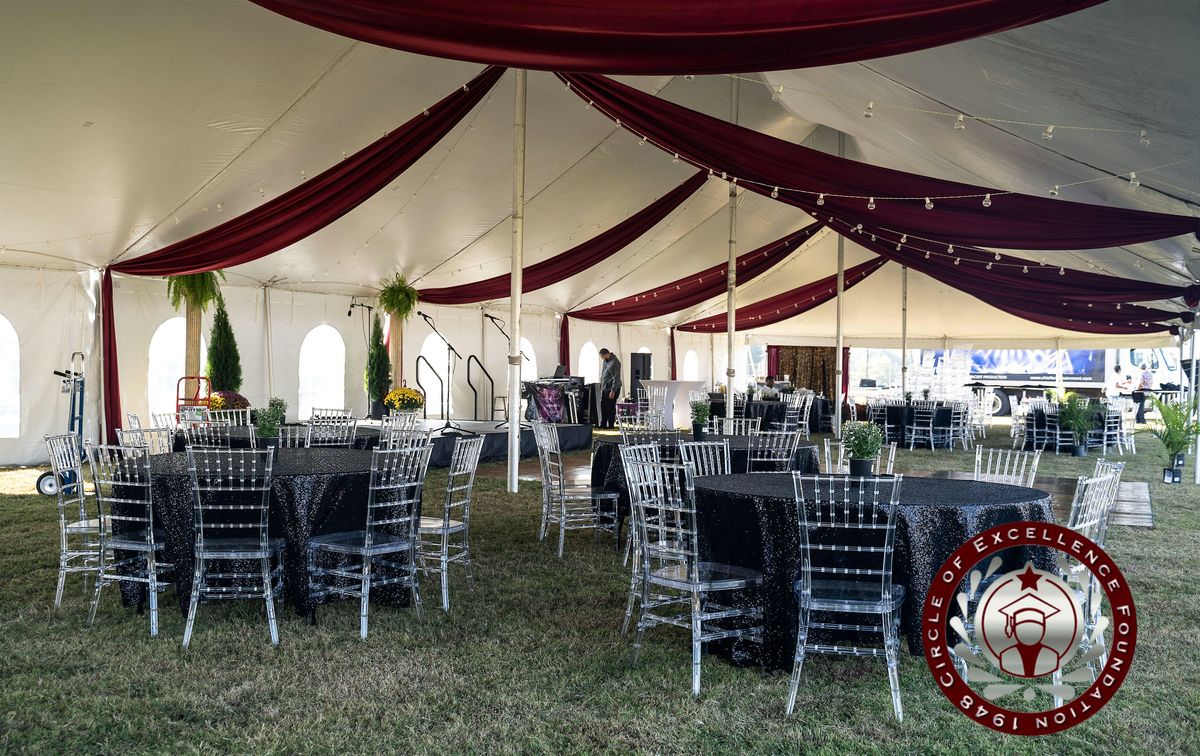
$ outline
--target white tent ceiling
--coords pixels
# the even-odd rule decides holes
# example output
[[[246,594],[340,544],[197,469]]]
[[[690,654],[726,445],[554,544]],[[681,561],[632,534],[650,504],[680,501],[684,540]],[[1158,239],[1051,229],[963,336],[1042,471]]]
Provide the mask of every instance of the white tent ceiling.
[[[120,3],[54,0],[5,3],[0,14],[0,264],[51,267],[96,266],[150,252],[253,208],[374,140],[472,77],[480,66],[373,47],[298,24],[243,1],[136,0]],[[784,89],[780,103],[763,83],[743,82],[739,123],[784,138],[831,150],[830,127],[849,134],[847,156],[919,173],[1037,193],[1061,183],[1063,198],[1196,215],[1200,194],[1196,171],[1200,8],[1193,0],[1114,2],[1027,29],[868,63],[769,74],[761,80]],[[368,293],[378,280],[398,269],[430,287],[464,283],[508,271],[513,77],[506,76],[482,105],[431,152],[385,190],[331,226],[282,252],[232,270],[231,282],[275,284],[323,293]],[[528,264],[558,254],[639,209],[688,176],[692,170],[619,130],[545,73],[530,75],[526,235]],[[525,298],[533,306],[559,311],[616,299],[718,262],[727,254],[726,184],[715,179],[650,233],[601,267]],[[1199,272],[1191,237],[1120,250],[1045,253],[1076,267],[1180,284]],[[998,337],[1049,333],[913,274],[909,280],[932,301],[968,308],[975,318],[933,316],[913,332],[933,337],[983,329]],[[621,80],[703,112],[729,117],[729,77],[638,77]],[[802,211],[748,193],[739,206],[739,248],[745,252],[808,222]],[[895,277],[890,264],[848,299],[848,309],[862,309],[863,336],[897,332]],[[1051,143],[1039,139],[1041,128],[971,122],[965,131],[954,131],[949,118],[899,108],[917,108],[1134,133],[1057,129]],[[791,264],[741,296],[756,299],[832,272],[828,265]],[[833,328],[820,311],[775,330],[829,336]],[[1133,170],[1143,181],[1138,192],[1112,179],[1066,189],[1065,184]],[[861,117],[867,100],[876,102],[876,118]],[[711,306],[670,318],[682,323]],[[1139,129],[1147,128],[1152,144],[1139,145]],[[813,245],[827,251],[831,237]]]

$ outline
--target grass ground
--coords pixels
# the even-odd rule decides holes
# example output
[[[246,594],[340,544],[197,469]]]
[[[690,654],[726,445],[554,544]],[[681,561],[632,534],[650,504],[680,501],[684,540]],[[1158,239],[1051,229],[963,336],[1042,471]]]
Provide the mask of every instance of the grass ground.
[[[1132,583],[1140,623],[1137,655],[1131,674],[1113,702],[1081,727],[1035,741],[999,735],[967,720],[935,689],[923,659],[904,655],[901,673],[905,722],[893,721],[882,663],[817,656],[807,664],[795,717],[781,717],[788,679],[705,657],[701,699],[689,696],[689,647],[682,633],[660,629],[650,635],[639,668],[629,669],[626,641],[616,632],[623,613],[627,575],[610,544],[572,533],[564,560],[535,540],[540,494],[534,483],[509,496],[500,480],[480,479],[472,527],[478,589],[470,594],[460,576],[452,584],[452,612],[430,608],[423,623],[408,610],[373,608],[369,641],[357,639],[357,604],[344,603],[324,610],[318,627],[284,611],[279,649],[270,646],[260,605],[202,607],[191,651],[181,652],[182,617],[165,610],[159,639],[149,639],[147,619],[121,607],[112,592],[103,603],[94,629],[85,627],[86,603],[75,581],[60,612],[52,610],[57,540],[53,502],[32,494],[28,471],[0,470],[0,749],[39,752],[471,752],[496,751],[799,752],[1183,752],[1200,750],[1196,711],[1200,710],[1200,587],[1200,487],[1161,485],[1159,447],[1144,437],[1140,455],[1129,459],[1128,480],[1151,480],[1157,529],[1111,528],[1108,547]],[[972,467],[969,454],[901,451],[897,464],[904,473]],[[1082,475],[1094,461],[1048,455],[1040,470],[1048,475]],[[436,586],[427,585],[426,604],[435,604]],[[443,476],[431,473],[430,486],[442,486]]]

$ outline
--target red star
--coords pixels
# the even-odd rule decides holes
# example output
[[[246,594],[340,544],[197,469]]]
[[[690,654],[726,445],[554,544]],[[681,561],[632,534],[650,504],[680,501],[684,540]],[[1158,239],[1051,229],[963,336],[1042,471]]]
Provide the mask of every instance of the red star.
[[[1041,576],[1035,572],[1032,567],[1031,563],[1027,563],[1025,571],[1017,576],[1021,584],[1021,590],[1031,589],[1037,591],[1037,583]]]

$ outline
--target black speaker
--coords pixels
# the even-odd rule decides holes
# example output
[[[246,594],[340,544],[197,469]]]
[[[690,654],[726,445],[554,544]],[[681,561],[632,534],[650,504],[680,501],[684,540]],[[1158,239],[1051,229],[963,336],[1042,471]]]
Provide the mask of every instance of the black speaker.
[[[630,372],[631,396],[636,399],[637,395],[638,389],[642,388],[642,380],[651,380],[652,374],[652,355],[649,353],[643,353],[639,352],[630,354]]]

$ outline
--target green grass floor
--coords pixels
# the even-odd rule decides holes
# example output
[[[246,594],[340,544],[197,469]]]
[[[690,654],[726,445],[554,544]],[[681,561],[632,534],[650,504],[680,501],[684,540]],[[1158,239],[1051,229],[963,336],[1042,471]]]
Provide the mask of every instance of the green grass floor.
[[[719,657],[704,657],[702,697],[689,696],[689,645],[683,632],[662,628],[650,634],[638,669],[628,667],[628,642],[618,634],[628,577],[610,543],[571,533],[563,561],[536,539],[540,489],[531,482],[510,496],[501,481],[480,478],[472,522],[478,588],[471,594],[459,574],[452,582],[452,611],[436,610],[437,585],[428,582],[424,623],[409,610],[373,608],[369,641],[357,638],[357,603],[324,608],[316,628],[284,610],[279,649],[270,647],[261,604],[202,606],[190,652],[179,650],[183,621],[167,593],[159,639],[149,639],[147,618],[119,606],[115,589],[105,597],[94,628],[86,627],[86,603],[77,580],[71,583],[62,610],[52,610],[57,544],[54,501],[32,495],[0,494],[0,750],[45,752],[474,752],[491,751],[802,752],[1055,752],[1170,753],[1200,750],[1200,650],[1196,649],[1200,626],[1200,487],[1161,485],[1160,448],[1143,436],[1140,455],[1128,458],[1127,480],[1150,480],[1158,528],[1112,527],[1108,546],[1132,584],[1140,623],[1137,660],[1114,701],[1090,721],[1064,733],[1032,741],[994,733],[963,718],[935,688],[923,659],[904,654],[901,672],[905,722],[893,721],[882,662],[816,656],[807,663],[795,717],[782,718],[787,676],[732,666]],[[898,471],[971,470],[969,453],[899,452]],[[1044,456],[1043,474],[1073,476],[1087,472],[1095,461]],[[443,486],[443,474],[431,474],[430,487]],[[1008,441],[1002,430],[993,432],[993,444]]]

